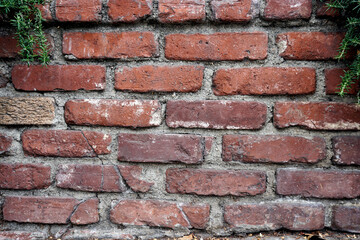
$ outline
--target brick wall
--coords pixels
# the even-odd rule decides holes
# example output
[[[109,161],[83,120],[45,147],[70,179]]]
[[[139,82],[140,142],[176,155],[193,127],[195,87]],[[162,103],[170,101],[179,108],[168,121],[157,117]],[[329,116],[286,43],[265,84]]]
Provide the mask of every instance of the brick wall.
[[[299,231],[328,229],[360,233],[360,108],[352,97],[340,98],[334,94],[345,64],[333,60],[344,34],[337,26],[338,12],[326,10],[321,2],[306,0],[90,0],[56,0],[41,8],[46,21],[46,31],[51,44],[51,64],[47,67],[22,64],[17,54],[18,48],[7,23],[2,24],[0,38],[0,153],[1,223],[0,239],[43,239],[49,237],[67,239],[109,238],[124,239],[183,236],[190,232],[205,233],[215,236],[228,236],[238,233],[283,229]]]

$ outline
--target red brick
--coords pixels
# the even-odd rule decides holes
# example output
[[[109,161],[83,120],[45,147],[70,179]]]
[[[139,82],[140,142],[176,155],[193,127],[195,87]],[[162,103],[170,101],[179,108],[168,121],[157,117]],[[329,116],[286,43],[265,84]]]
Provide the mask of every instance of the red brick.
[[[46,239],[45,234],[41,232],[34,232],[16,231],[0,231],[0,239],[5,240],[10,240],[14,239],[19,240],[35,240]]]
[[[79,59],[103,58],[122,59],[144,58],[157,57],[157,43],[154,34],[150,32],[108,32],[104,33],[96,32],[67,32],[63,34],[63,53],[66,55],[71,55]]]
[[[251,60],[265,59],[267,56],[268,37],[266,33],[260,32],[250,32],[252,33],[243,32],[241,33],[218,33],[206,35],[204,34],[173,34],[165,36],[165,55],[167,59],[179,60],[204,61],[238,60],[242,60],[247,58]]]
[[[308,19],[311,17],[312,7],[312,0],[295,0],[297,1],[291,0],[267,0],[266,2],[266,6],[264,12],[264,18],[268,20],[285,20],[304,19]]]
[[[101,154],[106,154],[110,153],[109,146],[111,142],[111,137],[106,134],[95,132],[87,131],[55,130],[37,130],[27,130],[23,132],[22,136],[23,150],[26,155],[35,156],[45,156],[68,157],[94,157]]]
[[[130,0],[109,0],[108,5],[108,14],[111,20],[115,22],[133,22],[143,18],[150,15],[152,13],[152,9],[153,1],[151,0],[140,0],[136,1]]]
[[[74,213],[71,217],[70,219],[71,223],[75,224],[76,225],[84,225],[94,223],[99,221],[99,214],[98,209],[99,201],[96,197],[91,199],[87,200],[79,205]]]
[[[182,205],[182,209],[187,218],[190,223],[191,226],[198,229],[205,229],[207,224],[209,221],[210,206],[208,205],[194,205],[184,204],[186,205]]]
[[[253,135],[225,135],[223,138],[223,151],[222,155],[224,161],[237,161],[249,163],[257,163],[261,162],[280,163],[299,162],[306,163],[315,163],[326,158],[326,144],[324,139],[319,137],[307,138],[292,136],[270,135],[265,136]]]
[[[14,58],[20,55],[18,54],[21,49],[22,48],[18,47],[18,43],[16,39],[14,39],[14,35],[4,35],[0,34],[0,58]],[[48,35],[46,35],[49,46],[50,54],[53,50],[54,46],[53,38]],[[35,53],[37,53],[37,48],[35,48]]]
[[[4,164],[0,164],[0,189],[20,189],[24,190],[37,189],[48,188],[51,184],[51,169],[49,166],[45,166],[40,164],[8,164],[2,163]]]
[[[206,16],[205,7],[205,0],[159,0],[159,4],[158,9],[159,12],[158,17],[160,22],[165,23],[178,23],[190,21],[199,21],[204,20]]]
[[[331,228],[336,229],[334,230],[346,231],[356,233],[360,233],[360,207],[356,206],[334,206],[332,210],[332,221]]]
[[[115,89],[136,92],[197,92],[202,86],[204,67],[200,66],[160,66],[147,65],[133,68],[126,67],[122,68],[118,68],[115,74]]]
[[[89,220],[93,220],[96,219],[92,216],[94,213],[94,207],[98,207],[93,205],[85,202],[81,202],[74,198],[66,198],[44,197],[23,197],[9,196],[5,197],[5,201],[3,207],[3,216],[5,221],[11,221],[29,223],[58,224],[67,224],[71,215],[78,215],[78,217],[75,217],[70,221],[74,224],[76,224],[76,220],[79,219],[81,213],[76,213],[80,207],[80,211],[87,211],[90,213],[88,217]],[[85,209],[81,206],[82,204],[86,205]],[[80,217],[80,222],[83,221]],[[92,224],[96,221],[91,221]]]
[[[333,68],[331,69],[325,69],[324,74],[325,74],[326,88],[326,94],[337,94],[340,90],[339,86],[342,80],[341,78],[344,74],[344,71],[347,69],[341,68]],[[353,84],[351,84],[350,88],[347,94],[356,95],[359,90],[359,79]]]
[[[53,19],[51,13],[51,8],[50,10],[51,2],[46,2],[45,4],[41,5],[37,5],[37,6],[41,12],[42,16],[45,21],[52,21]]]
[[[283,128],[293,126],[300,126],[308,129],[321,130],[360,130],[360,106],[353,104],[326,102],[276,102],[274,109],[274,123],[276,127]]]
[[[327,198],[337,199],[346,198],[355,198],[360,196],[360,171],[325,170],[315,169],[310,170],[290,169],[279,169],[277,172],[277,188],[276,190],[278,194],[285,195],[299,195],[304,197]]]
[[[334,153],[333,160],[334,163],[340,165],[356,165],[360,166],[360,136],[340,136],[332,138],[332,144]]]
[[[139,162],[144,162],[167,163],[177,162],[189,164],[198,164],[203,162],[206,154],[205,147],[206,137],[194,135],[166,134],[168,135],[140,134],[127,134],[125,133],[118,136],[118,161]]]
[[[126,190],[125,186],[122,182],[122,178],[119,173],[115,166],[109,165],[60,165],[58,171],[56,178],[56,186],[60,188],[66,188],[76,190],[94,192],[122,192]]]
[[[127,166],[123,165],[125,166],[118,166],[118,168],[123,178],[128,186],[135,192],[140,192],[144,193],[149,191],[151,187],[155,183],[145,181],[140,179],[141,174],[143,169],[139,166]]]
[[[233,228],[242,228],[248,230],[277,230],[283,228],[296,231],[303,230],[319,230],[324,228],[325,212],[325,207],[321,204],[309,204],[287,203],[264,203],[262,204],[252,204],[230,205],[225,206],[224,220]]]
[[[215,20],[219,21],[232,22],[246,22],[251,20],[253,16],[252,15],[252,10],[253,12],[252,5],[252,0],[212,0],[211,3],[211,9],[214,15]]]
[[[0,155],[7,155],[5,154],[9,153],[12,143],[12,138],[1,133],[0,134]]]
[[[264,104],[256,102],[219,101],[167,101],[166,118],[166,122],[169,127],[174,128],[182,127],[187,128],[198,128],[221,129],[260,129],[264,124],[266,120],[267,108]]]
[[[102,99],[86,99],[84,100],[70,100],[65,105],[65,119],[67,124],[84,125],[118,126],[125,127],[146,127],[159,126],[161,123],[161,104],[156,100],[124,100]]]
[[[82,22],[97,21],[101,21],[101,0],[56,0],[56,18],[60,21],[66,22],[71,21]]]
[[[246,68],[224,69],[217,70],[213,79],[213,91],[215,95],[233,95],[237,94],[248,95],[282,95],[289,94],[293,95],[298,94],[306,94],[313,93],[316,88],[316,76],[315,69],[311,68],[280,68],[266,67],[264,68]]]
[[[317,7],[316,16],[322,18],[336,18],[341,16],[341,11],[340,13],[339,9],[333,8],[328,8],[327,3],[331,1],[325,0],[318,0],[317,3]]]
[[[199,169],[181,169],[171,168],[166,171],[166,191],[170,193],[206,195],[224,196],[226,195],[239,196],[256,195],[264,193],[266,190],[266,175],[264,172],[256,171],[245,171],[239,170],[235,171],[225,170]]]
[[[180,226],[188,228],[202,228],[206,225],[204,223],[208,221],[209,217],[209,205],[192,205],[202,209],[197,215],[195,212],[190,213],[191,209],[186,208],[190,205],[185,205],[186,210],[184,210],[186,214],[183,214],[182,204],[177,204],[174,202],[151,200],[121,200],[116,206],[111,209],[110,218],[113,223],[127,225],[144,225],[160,227],[174,228],[180,225]],[[196,214],[198,218],[194,223],[192,214]],[[188,213],[190,217],[187,216]]]
[[[17,90],[34,91],[54,91],[63,90],[67,91],[84,90],[104,90],[105,86],[105,78],[106,70],[104,66],[88,65],[49,65],[45,67],[40,65],[34,65],[30,66],[24,65],[16,65],[12,71],[12,83]]]
[[[281,57],[285,59],[296,60],[325,60],[334,59],[338,54],[338,49],[345,35],[342,33],[335,33],[313,32],[288,32],[277,35],[276,41],[279,47],[279,52]]]

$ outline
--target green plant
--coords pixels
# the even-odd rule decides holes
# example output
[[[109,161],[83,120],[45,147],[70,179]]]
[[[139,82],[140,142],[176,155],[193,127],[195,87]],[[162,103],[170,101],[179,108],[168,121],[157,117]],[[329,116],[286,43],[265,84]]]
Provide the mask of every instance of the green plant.
[[[357,55],[350,65],[348,66],[349,70],[345,71],[341,84],[339,86],[339,91],[338,93],[341,97],[347,94],[353,84],[359,79],[360,75],[360,55],[359,51],[360,45],[360,0],[331,0],[326,4],[330,8],[334,8],[338,9],[342,12],[342,16],[346,16],[346,34],[343,40],[339,49],[339,53],[336,58],[339,59],[344,59],[351,48],[352,49],[358,49]],[[357,96],[358,105],[360,103],[360,87]]]
[[[49,61],[49,49],[48,45],[47,40],[44,33],[42,24],[43,20],[41,12],[37,6],[40,4],[44,4],[46,0],[0,0],[0,12],[2,16],[6,19],[10,19],[11,25],[15,27],[16,31],[15,38],[17,39],[20,50],[19,54],[26,63],[34,62],[36,60],[40,61],[42,64],[46,65]]]

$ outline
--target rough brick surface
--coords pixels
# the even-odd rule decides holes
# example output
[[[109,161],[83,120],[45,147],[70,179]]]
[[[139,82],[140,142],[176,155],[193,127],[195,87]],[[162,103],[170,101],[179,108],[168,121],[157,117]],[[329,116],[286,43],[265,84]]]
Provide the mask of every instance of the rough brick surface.
[[[17,46],[17,40],[15,40],[13,35],[0,35],[0,57],[3,58],[14,58],[17,56],[20,49],[21,48]]]
[[[118,168],[122,176],[126,183],[132,190],[136,192],[140,192],[144,193],[149,191],[151,187],[154,183],[141,180],[140,176],[142,172],[142,168],[139,166],[127,166],[123,165],[125,166],[118,166]]]
[[[126,225],[144,225],[160,227],[174,228],[179,225],[188,228],[203,228],[209,217],[209,205],[197,205],[202,210],[203,214],[197,214],[198,219],[194,223],[191,214],[191,210],[187,208],[184,215],[181,205],[173,202],[153,200],[124,200],[121,201],[111,209],[110,216],[111,221],[114,223]],[[189,217],[186,216],[186,211],[191,216]]]
[[[347,198],[355,198],[360,196],[360,185],[358,184],[360,181],[360,171],[323,170],[318,169],[312,170],[288,169],[278,169],[276,178],[277,186],[276,190],[278,194],[285,195],[299,195],[305,197],[328,198],[336,199]]]
[[[329,8],[326,4],[330,2],[329,0],[317,0],[317,7],[316,16],[322,18],[334,18],[339,17],[341,16],[341,12],[337,9],[333,8]]]
[[[66,55],[71,55],[76,58],[80,59],[101,58],[123,59],[144,58],[155,57],[157,54],[157,43],[154,34],[150,32],[108,32],[104,33],[96,32],[65,32],[63,35],[63,53]]]
[[[296,231],[303,230],[316,230],[324,228],[325,214],[325,207],[321,204],[308,204],[288,203],[284,202],[282,203],[250,204],[232,205],[225,206],[224,220],[234,228],[264,230],[277,230],[283,228]]]
[[[0,231],[0,239],[5,240],[10,240],[14,239],[19,240],[39,240],[46,239],[45,234],[41,232],[34,232],[16,231]]]
[[[334,153],[333,160],[334,163],[340,165],[356,165],[360,166],[360,136],[339,136],[332,138],[332,145]]]
[[[276,102],[274,109],[274,125],[279,128],[284,128],[292,126],[299,126],[316,130],[360,130],[360,106],[354,104],[323,102]]]
[[[105,87],[105,78],[106,70],[104,66],[86,65],[50,65],[45,67],[39,65],[35,66],[17,65],[12,69],[12,82],[17,90],[34,91],[52,91],[63,90],[67,91],[82,90],[103,90]]]
[[[3,155],[7,155],[5,154],[9,153],[12,143],[12,138],[1,133],[0,134],[0,156]]]
[[[56,178],[56,186],[62,188],[66,188],[75,190],[95,192],[122,192],[126,190],[119,172],[115,166],[109,165],[60,165],[58,171]]]
[[[360,233],[360,207],[356,206],[334,206],[332,210],[332,222],[331,227],[336,230],[346,231],[356,233]]]
[[[51,179],[50,177],[51,173],[51,169],[49,166],[45,166],[40,164],[7,164],[3,163],[5,164],[0,164],[0,189],[20,189],[24,190],[37,189],[47,188],[51,183]]]
[[[197,92],[202,86],[204,67],[200,66],[177,66],[173,67],[169,66],[158,66],[147,65],[133,68],[126,67],[118,69],[115,76],[115,89],[136,92]]]
[[[338,51],[339,46],[345,35],[342,33],[335,33],[313,32],[289,32],[287,33],[283,33],[278,35],[276,39],[279,49],[280,56],[285,59],[296,60],[325,60],[334,59],[338,55]]]
[[[183,206],[182,204],[182,209],[188,220],[193,228],[201,229],[205,229],[210,218],[209,216],[210,210],[210,206],[208,205],[196,205],[184,204]]]
[[[166,171],[166,191],[170,193],[205,195],[225,196],[226,195],[241,196],[263,194],[266,190],[266,175],[264,172],[256,171],[241,171],[221,170],[199,169],[177,169],[171,168]]]
[[[118,137],[118,160],[132,162],[144,162],[167,163],[177,162],[189,164],[198,164],[204,161],[206,153],[205,146],[207,138],[195,135],[165,135],[143,134],[120,134]]]
[[[94,211],[95,206],[92,204],[88,204],[79,201],[74,198],[65,198],[43,197],[23,197],[9,196],[5,197],[5,201],[3,207],[3,216],[5,221],[11,221],[27,223],[59,224],[64,224],[68,223],[69,219],[72,214],[77,214],[77,209],[81,208],[81,211],[87,210],[90,214],[89,215],[89,219],[93,219],[92,223],[96,222],[92,215],[98,211]],[[80,216],[74,217],[71,221],[74,225],[76,222]],[[85,210],[81,205],[86,204],[86,208]],[[80,217],[80,222],[82,221]]]
[[[278,163],[298,162],[309,163],[315,163],[326,158],[326,144],[324,139],[319,137],[310,138],[310,139],[301,137],[293,136],[267,135],[268,136],[250,135],[225,135],[223,138],[223,151],[222,156],[224,161],[237,161],[249,163],[265,162]]]
[[[314,93],[316,86],[316,76],[315,69],[311,68],[279,68],[267,67],[265,68],[247,68],[225,69],[216,70],[213,80],[213,90],[215,95],[233,95],[237,94],[248,95],[280,95],[289,94],[293,95],[298,94],[305,94]]]
[[[267,0],[266,2],[266,6],[264,12],[264,18],[268,20],[285,20],[304,19],[308,19],[311,17],[312,7],[312,1],[310,0],[295,0],[297,1],[289,0]]]
[[[155,100],[121,100],[99,99],[91,99],[87,100],[70,100],[65,105],[65,120],[68,124],[83,125],[119,126],[126,127],[144,127],[159,126],[161,122],[161,106],[159,102]]]
[[[205,35],[206,34],[173,34],[165,36],[165,58],[175,60],[208,61],[235,60],[242,60],[246,58],[251,60],[264,59],[267,57],[267,50],[268,38],[266,33],[260,32],[250,32],[252,33],[243,32],[241,33],[217,33]]]
[[[26,155],[35,156],[46,156],[69,157],[94,157],[100,154],[106,154],[110,153],[109,146],[111,142],[111,138],[109,135],[97,132],[86,131],[54,130],[26,130],[22,135],[22,140],[24,152]]]
[[[159,4],[158,9],[159,12],[158,17],[160,22],[167,23],[179,23],[189,21],[202,21],[205,17],[205,0],[159,0]]]
[[[53,20],[51,12],[51,2],[49,1],[42,5],[37,5],[37,6],[41,12],[42,16],[45,21],[51,21]]]
[[[326,94],[337,94],[340,90],[339,86],[342,80],[341,78],[344,74],[344,71],[347,69],[341,68],[333,68],[331,69],[325,69],[324,74],[325,74],[326,88]],[[356,95],[359,90],[359,80],[358,80],[353,83],[355,84],[351,84],[350,87],[349,91],[347,91],[347,94]]]
[[[87,200],[84,202],[80,203],[73,214],[70,219],[71,223],[75,224],[76,225],[84,225],[98,222],[99,220],[99,214],[98,209],[99,201],[96,197],[91,199]]]
[[[109,0],[108,5],[108,14],[111,20],[115,22],[133,22],[143,18],[151,14],[152,12],[152,7],[153,3],[152,0],[142,0],[138,1],[128,0]]]
[[[246,22],[251,20],[253,16],[252,9],[252,0],[212,0],[211,3],[211,9],[214,15],[214,19],[218,21],[233,22]]]
[[[36,97],[32,98],[18,98],[0,97],[0,124],[3,125],[48,125],[52,124],[55,117],[55,103],[53,98]]]
[[[198,128],[221,129],[258,129],[262,127],[266,120],[267,109],[265,105],[257,102],[218,101],[167,101],[166,118],[166,123],[169,127],[174,128],[182,127],[187,128]]]
[[[82,22],[97,21],[101,20],[101,0],[56,0],[56,18],[60,21],[65,21],[63,22],[71,21]]]

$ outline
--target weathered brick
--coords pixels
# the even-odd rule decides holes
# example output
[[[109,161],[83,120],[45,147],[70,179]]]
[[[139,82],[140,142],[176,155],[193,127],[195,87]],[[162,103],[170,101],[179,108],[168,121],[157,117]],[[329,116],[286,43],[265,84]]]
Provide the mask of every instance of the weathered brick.
[[[87,131],[55,130],[25,130],[22,135],[23,150],[26,155],[35,156],[45,156],[68,157],[94,157],[101,154],[106,154],[110,153],[109,147],[111,142],[111,138],[109,135],[97,132]]]
[[[330,69],[325,69],[324,74],[325,74],[326,90],[326,94],[336,94],[339,92],[340,88],[339,86],[342,80],[341,77],[344,76],[344,71],[347,69],[341,68],[334,68]],[[359,79],[349,86],[351,87],[350,88],[347,92],[347,94],[356,95],[359,90]]]
[[[3,125],[48,125],[52,124],[55,117],[55,103],[53,98],[38,97],[28,98],[20,98],[0,97],[0,124]]]
[[[98,209],[99,201],[97,198],[87,199],[86,201],[79,204],[74,213],[70,218],[71,223],[75,224],[76,225],[84,225],[98,222],[99,220],[99,214]]]
[[[66,188],[76,190],[94,192],[122,192],[126,190],[126,188],[122,181],[122,177],[121,177],[119,172],[116,168],[116,166],[108,165],[60,165],[58,171],[56,178],[56,186],[62,188]]]
[[[279,128],[284,128],[292,126],[300,126],[308,129],[321,130],[360,130],[360,107],[355,104],[338,103],[328,102],[276,102],[274,109],[274,125]]]
[[[166,171],[166,191],[170,193],[206,195],[224,196],[227,195],[239,196],[256,195],[264,193],[266,190],[266,175],[264,172],[256,171],[243,171],[238,170],[234,171],[226,170],[198,169],[181,169],[171,168]]]
[[[326,4],[330,2],[329,0],[317,0],[317,7],[316,16],[320,18],[333,18],[340,17],[341,15],[341,11],[340,13],[339,9],[333,8],[329,8]]]
[[[315,169],[310,170],[292,169],[278,169],[276,178],[277,186],[276,190],[278,194],[285,195],[299,195],[304,197],[327,198],[337,199],[346,198],[355,198],[360,196],[360,185],[358,184],[360,181],[360,171],[325,170]]]
[[[360,233],[360,207],[356,206],[334,206],[332,209],[332,221],[331,228],[336,229],[334,230],[346,231],[356,233]]]
[[[136,1],[130,0],[109,0],[108,5],[108,14],[111,20],[115,22],[133,22],[143,18],[150,15],[152,12],[152,7],[153,3],[152,0],[140,0]]]
[[[128,166],[124,165],[122,166],[118,166],[118,168],[123,178],[128,186],[135,192],[140,192],[144,193],[149,191],[151,187],[155,183],[145,181],[140,179],[140,176],[142,172],[142,168],[139,166]]]
[[[266,95],[305,94],[314,93],[316,86],[316,76],[315,69],[311,68],[281,68],[268,67],[264,68],[246,68],[224,69],[217,70],[213,78],[213,91],[215,95],[233,95],[237,94],[248,95]]]
[[[8,164],[2,163],[4,164],[0,164],[0,189],[20,189],[24,190],[37,189],[48,188],[51,184],[51,169],[49,166],[45,166],[40,164]]]
[[[127,134],[125,133],[118,136],[118,161],[139,162],[144,162],[167,163],[177,162],[189,164],[198,164],[203,162],[206,154],[205,145],[208,138],[195,135],[165,134],[167,135],[141,134]]]
[[[117,69],[115,76],[115,89],[136,92],[195,92],[201,89],[204,73],[204,67],[200,66],[159,66],[148,65],[132,68],[126,67]]]
[[[71,55],[76,58],[81,59],[102,58],[123,59],[144,58],[157,57],[157,43],[154,34],[151,32],[108,32],[104,33],[96,32],[65,32],[63,35],[63,53],[66,55]]]
[[[264,18],[268,20],[285,20],[304,19],[308,19],[311,17],[312,7],[312,0],[295,0],[297,1],[291,0],[266,0],[266,6],[264,12]]]
[[[63,90],[67,91],[84,90],[103,90],[105,87],[105,78],[106,70],[104,66],[86,65],[49,65],[45,67],[41,65],[34,65],[30,66],[24,65],[16,65],[12,71],[12,82],[15,88],[19,90],[30,91],[54,91]]]
[[[273,203],[256,204],[251,204],[229,205],[225,206],[224,219],[232,228],[237,228],[249,230],[277,230],[283,228],[296,231],[303,230],[319,230],[324,228],[325,212],[324,205],[311,203],[312,204],[286,203]]]
[[[41,240],[46,239],[46,237],[44,233],[40,232],[36,232],[16,231],[0,231],[0,239],[3,240],[14,240],[12,239],[21,240]]]
[[[18,56],[18,52],[19,52],[21,48],[17,45],[17,41],[18,40],[14,39],[14,35],[0,35],[0,58],[14,58]]]
[[[276,39],[277,44],[279,48],[279,52],[281,57],[285,59],[296,60],[325,60],[334,59],[338,54],[338,49],[344,37],[344,33],[335,33],[313,32],[286,32],[278,35]]]
[[[237,161],[249,163],[265,162],[278,163],[300,162],[307,163],[315,163],[326,158],[326,144],[324,139],[319,137],[314,137],[310,139],[301,137],[293,136],[269,135],[265,136],[253,135],[225,135],[223,138],[223,151],[222,156],[224,161]]]
[[[237,60],[242,60],[246,58],[252,60],[265,59],[267,56],[268,37],[266,33],[260,32],[243,32],[241,33],[217,33],[205,35],[206,34],[170,34],[165,37],[165,55],[167,59],[177,60],[206,61]]]
[[[3,155],[7,155],[5,154],[9,153],[12,143],[12,138],[1,133],[0,134],[0,156]]]
[[[125,127],[146,127],[159,126],[161,123],[161,104],[156,100],[124,100],[102,99],[87,99],[85,100],[70,100],[65,105],[65,120],[67,124],[84,125],[118,126]]]
[[[189,21],[200,21],[205,19],[205,0],[159,0],[159,4],[158,9],[159,12],[158,17],[160,22],[165,23],[179,23]]]
[[[81,22],[86,22],[101,21],[101,0],[56,0],[56,18],[60,21],[66,22],[70,21]]]
[[[50,6],[51,8],[51,1],[53,0],[45,2],[45,4],[41,5],[36,5],[37,7],[41,12],[42,18],[46,21],[51,21],[53,20],[51,11]]]
[[[167,101],[166,118],[166,123],[169,127],[174,128],[182,127],[189,128],[228,129],[260,129],[264,124],[266,120],[267,108],[265,104],[254,102],[221,101]]]
[[[334,153],[333,160],[334,163],[340,165],[356,165],[360,166],[360,137],[358,136],[338,136],[333,138],[332,139],[332,144]]]
[[[209,219],[209,211],[210,209],[208,205],[198,205],[178,204],[174,202],[151,200],[122,200],[110,210],[110,219],[113,223],[127,225],[144,225],[160,227],[174,228],[179,225],[188,228],[204,228]],[[198,214],[194,209],[190,209],[190,207],[197,207]],[[196,214],[197,220],[193,219]]]
[[[58,224],[67,224],[71,215],[76,216],[69,220],[75,225],[79,219],[80,225],[84,220],[88,223],[93,223],[98,221],[98,217],[94,216],[98,214],[97,206],[93,204],[88,204],[87,201],[81,202],[74,198],[37,197],[28,197],[6,196],[3,207],[3,217],[5,221],[11,221],[29,223]],[[89,214],[86,221],[80,216],[83,215],[77,211],[87,211]]]
[[[252,0],[212,0],[211,3],[211,9],[214,15],[214,19],[218,21],[233,22],[246,22],[251,20],[253,16],[252,5]]]

